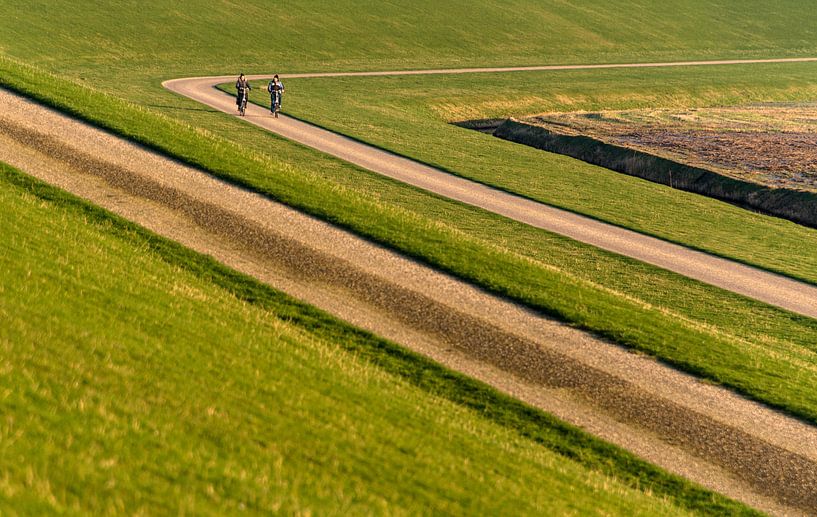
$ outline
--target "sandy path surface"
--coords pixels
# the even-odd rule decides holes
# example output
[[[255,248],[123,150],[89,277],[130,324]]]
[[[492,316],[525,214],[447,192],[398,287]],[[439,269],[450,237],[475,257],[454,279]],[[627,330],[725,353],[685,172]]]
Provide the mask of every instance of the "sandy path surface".
[[[272,118],[267,110],[251,104],[247,109],[246,121],[290,139],[391,178],[458,201],[485,209],[535,227],[542,228],[603,249],[634,258],[706,283],[817,319],[817,286],[810,285],[779,275],[717,257],[552,207],[480,184],[387,152],[289,117]],[[817,57],[797,59],[628,64],[622,65],[591,65],[387,72],[300,74],[281,77],[319,77],[494,72],[533,70],[560,70],[598,68],[687,66],[817,61]],[[215,85],[235,80],[233,76],[218,76],[169,80],[162,84],[170,90],[227,113],[235,113],[234,98],[215,89]],[[252,79],[261,79],[267,76],[248,76]]]
[[[0,89],[0,159],[46,181],[78,195],[318,307],[478,379],[625,448],[654,463],[725,494],[772,513],[789,515],[817,513],[817,432],[815,428],[635,354],[524,309],[313,218],[179,164]]]
[[[816,57],[807,57],[803,58],[749,59],[741,60],[712,60],[636,63],[623,63],[593,64],[524,66],[518,67],[493,67],[419,70],[384,71],[352,72],[322,72],[291,74],[281,74],[282,78],[354,77],[406,75],[442,75],[480,73],[496,73],[538,71],[558,71],[604,69],[674,67],[739,65],[756,64],[791,63],[813,62],[817,61]],[[264,78],[268,76],[248,76],[252,79]],[[225,76],[229,80],[235,78],[232,76]]]

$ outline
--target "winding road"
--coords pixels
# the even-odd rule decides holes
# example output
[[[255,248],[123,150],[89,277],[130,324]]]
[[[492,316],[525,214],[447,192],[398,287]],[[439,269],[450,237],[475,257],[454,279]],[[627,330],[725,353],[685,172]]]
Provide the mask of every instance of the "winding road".
[[[763,270],[694,250],[543,204],[463,178],[283,115],[276,119],[271,117],[268,110],[255,105],[248,105],[246,121],[284,137],[377,173],[445,197],[484,209],[529,225],[566,236],[573,239],[672,271],[687,277],[810,317],[817,318],[817,287]],[[817,58],[711,61],[598,65],[581,65],[412,71],[295,74],[280,77],[335,77],[503,72],[684,66],[739,65],[763,63],[814,62]],[[234,98],[216,89],[216,85],[235,80],[234,76],[211,76],[168,80],[162,83],[165,88],[223,112],[233,114],[235,110]],[[253,80],[270,78],[271,76],[247,76]]]

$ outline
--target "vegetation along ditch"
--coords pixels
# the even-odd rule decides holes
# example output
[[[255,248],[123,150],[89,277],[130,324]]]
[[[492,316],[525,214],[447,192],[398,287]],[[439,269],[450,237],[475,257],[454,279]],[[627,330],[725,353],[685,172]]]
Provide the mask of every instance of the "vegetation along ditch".
[[[568,134],[513,118],[505,119],[489,119],[458,122],[459,126],[491,134],[502,139],[578,159],[588,163],[678,189],[714,198],[762,213],[786,219],[813,228],[817,228],[817,193],[794,188],[767,186],[750,181],[731,177],[707,168],[686,164],[645,151],[603,141],[596,137],[583,134]]]

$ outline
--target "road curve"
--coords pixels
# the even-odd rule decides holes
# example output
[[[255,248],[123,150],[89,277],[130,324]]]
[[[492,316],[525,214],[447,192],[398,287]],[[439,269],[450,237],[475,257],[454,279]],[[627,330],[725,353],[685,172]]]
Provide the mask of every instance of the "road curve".
[[[817,287],[783,276],[694,250],[559,209],[471,181],[283,115],[279,119],[272,118],[267,110],[250,104],[245,121],[369,170],[442,196],[484,209],[512,219],[663,268],[693,279],[715,286],[806,316],[817,318]],[[615,68],[723,65],[817,61],[817,57],[789,59],[708,61],[603,65],[561,65],[534,67],[484,68],[412,71],[294,74],[281,77],[321,77],[438,74]],[[233,80],[234,76],[212,76],[168,80],[162,83],[165,88],[226,113],[235,113],[234,98],[216,89],[216,85]],[[250,79],[263,79],[270,76],[253,75]]]

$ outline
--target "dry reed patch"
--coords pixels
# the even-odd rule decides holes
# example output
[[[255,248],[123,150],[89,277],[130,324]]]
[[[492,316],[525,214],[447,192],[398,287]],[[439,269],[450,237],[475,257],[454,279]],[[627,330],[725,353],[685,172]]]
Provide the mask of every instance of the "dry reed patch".
[[[525,121],[560,134],[589,136],[606,143],[634,149],[689,165],[714,171],[733,178],[775,188],[786,188],[817,192],[817,103],[799,104],[768,104],[723,108],[672,110],[667,109],[543,114]]]

